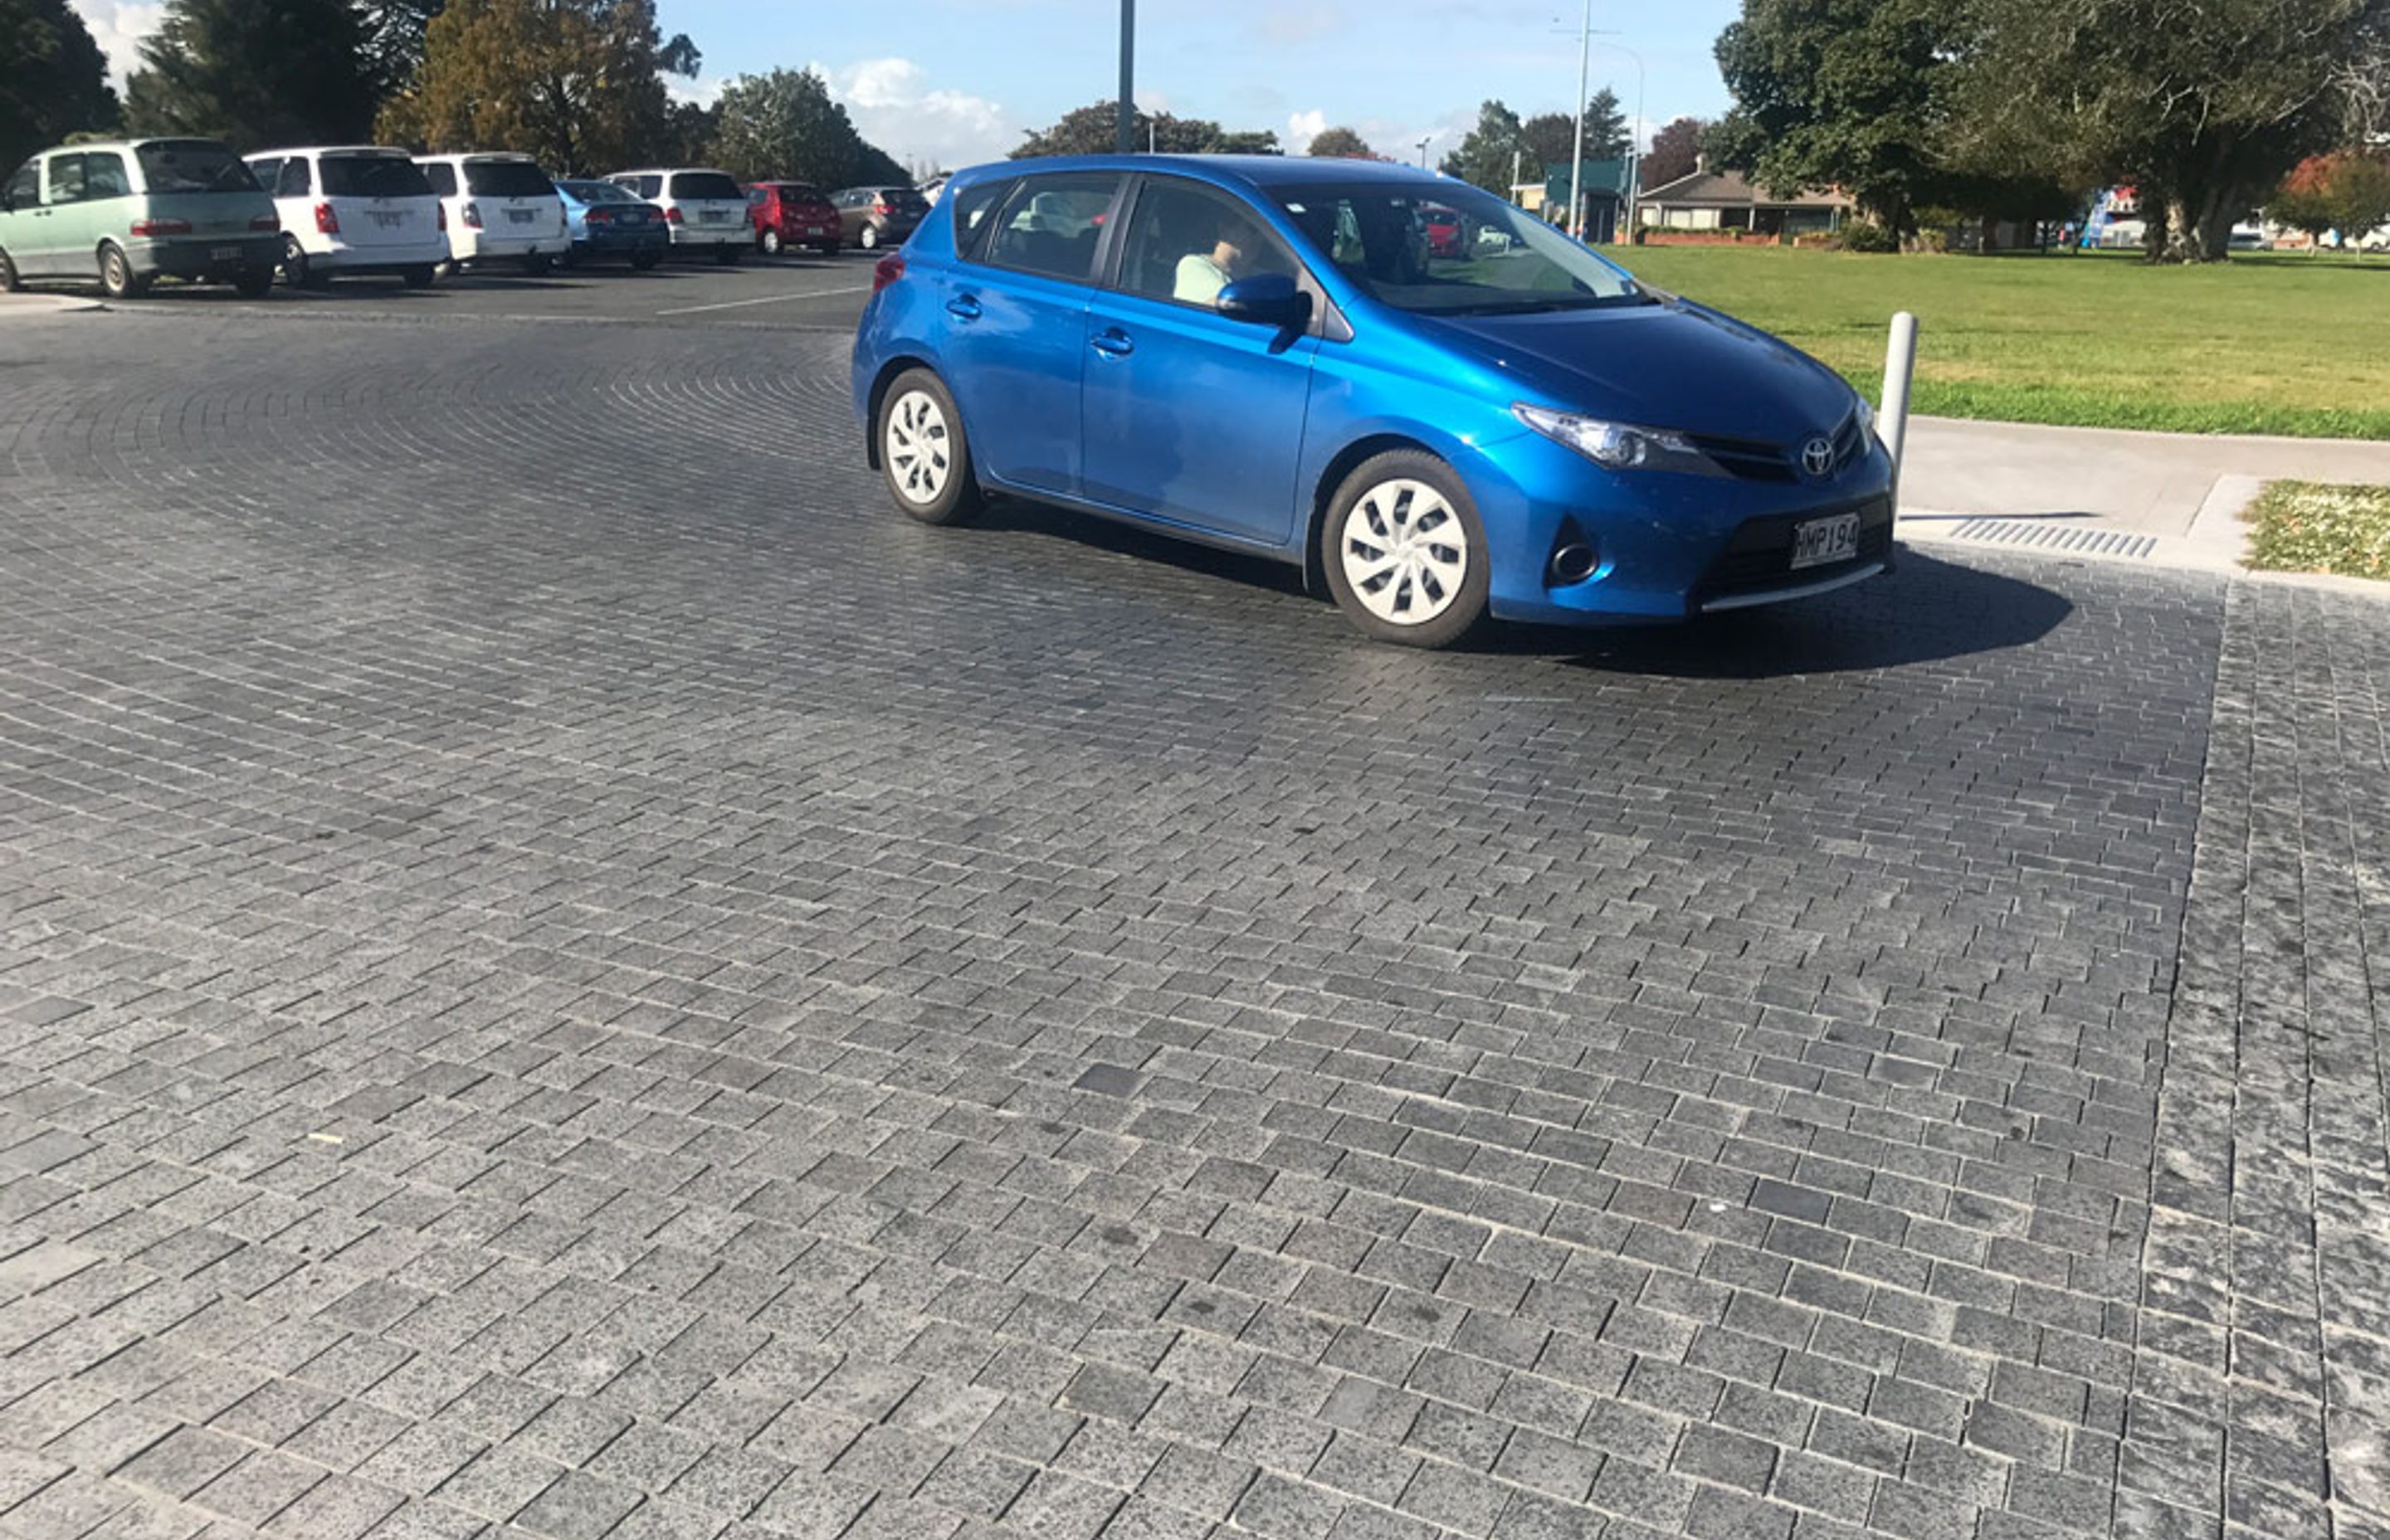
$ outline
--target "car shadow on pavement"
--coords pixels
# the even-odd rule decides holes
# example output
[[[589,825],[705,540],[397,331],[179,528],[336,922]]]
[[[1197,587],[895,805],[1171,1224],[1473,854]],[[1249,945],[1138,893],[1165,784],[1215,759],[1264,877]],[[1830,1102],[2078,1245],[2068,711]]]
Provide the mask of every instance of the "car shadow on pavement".
[[[1690,623],[1592,632],[1517,629],[1489,633],[1487,650],[1540,652],[1579,667],[1616,673],[1699,679],[1752,679],[1881,670],[2027,646],[2052,632],[2075,608],[2068,598],[2030,581],[1926,556],[1913,547],[1903,547],[1893,573],[1827,597],[1710,616]]]

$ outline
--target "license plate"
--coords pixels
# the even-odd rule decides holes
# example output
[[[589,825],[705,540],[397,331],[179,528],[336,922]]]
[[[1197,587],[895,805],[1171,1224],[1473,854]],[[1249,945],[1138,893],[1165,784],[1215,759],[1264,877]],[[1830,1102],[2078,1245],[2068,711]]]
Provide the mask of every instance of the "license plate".
[[[726,220],[727,216],[724,212],[716,210],[700,211],[700,222],[711,224],[718,224],[723,223]]]
[[[211,248],[210,260],[216,262],[231,262],[239,260],[242,255],[242,249],[238,246]]]
[[[403,212],[391,212],[372,211],[371,216],[378,227],[388,229],[399,227],[407,222],[407,215]]]
[[[535,210],[511,209],[508,211],[509,221],[518,224],[529,224],[535,218]]]
[[[1795,570],[1848,559],[1857,555],[1859,514],[1852,513],[1795,524],[1790,567]]]

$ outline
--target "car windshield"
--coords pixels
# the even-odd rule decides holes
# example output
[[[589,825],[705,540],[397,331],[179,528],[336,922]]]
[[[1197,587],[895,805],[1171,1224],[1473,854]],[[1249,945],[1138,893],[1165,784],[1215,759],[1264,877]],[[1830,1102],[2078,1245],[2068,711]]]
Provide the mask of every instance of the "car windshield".
[[[670,196],[678,199],[710,199],[744,200],[745,194],[734,179],[724,173],[708,172],[685,172],[675,173],[671,179]]]
[[[431,196],[431,189],[419,166],[400,155],[325,155],[319,160],[322,191],[325,196],[370,198]]]
[[[549,197],[553,195],[553,184],[533,162],[519,160],[467,160],[464,168],[468,191],[478,196],[507,198]]]
[[[149,193],[225,192],[260,190],[249,168],[224,145],[207,140],[163,140],[139,145],[135,151]]]
[[[1432,203],[1407,187],[1325,188],[1294,186],[1279,189],[1277,197],[1313,247],[1373,299],[1399,309],[1430,314],[1489,314],[1610,307],[1654,302],[1626,272],[1522,210],[1472,188],[1438,185]]]
[[[579,180],[565,180],[555,183],[557,189],[585,204],[611,203],[637,203],[642,200],[628,189],[612,183]]]

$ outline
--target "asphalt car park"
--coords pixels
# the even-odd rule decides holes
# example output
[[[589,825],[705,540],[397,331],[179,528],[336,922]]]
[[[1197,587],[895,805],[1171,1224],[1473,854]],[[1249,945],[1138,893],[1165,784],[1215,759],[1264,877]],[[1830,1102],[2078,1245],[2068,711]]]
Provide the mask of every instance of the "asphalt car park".
[[[277,288],[262,300],[241,300],[227,290],[164,286],[128,306],[172,314],[204,310],[267,308],[321,318],[376,318],[659,322],[680,326],[738,326],[850,331],[870,291],[872,259],[852,250],[836,256],[749,253],[738,267],[674,260],[647,272],[634,272],[621,260],[557,269],[535,278],[504,271],[445,276],[429,289],[410,289],[395,278],[347,278],[317,290]]]
[[[1444,654],[1372,644],[1285,569],[1008,501],[964,529],[905,520],[864,459],[846,371],[865,261],[227,295],[172,294],[100,313],[0,317],[0,1533],[14,1535],[1176,1537],[2358,1535],[2390,1523],[2390,1120],[2381,1071],[2390,635],[2371,599],[2111,563],[1911,548],[1882,581],[1693,629],[1571,634],[1497,627]]]

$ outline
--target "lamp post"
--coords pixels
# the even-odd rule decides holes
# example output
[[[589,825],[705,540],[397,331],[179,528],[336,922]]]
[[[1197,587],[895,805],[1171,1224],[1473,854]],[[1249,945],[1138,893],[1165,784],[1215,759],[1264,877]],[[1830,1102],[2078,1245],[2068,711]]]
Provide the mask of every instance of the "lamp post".
[[[1427,164],[1426,150],[1435,135],[1432,133],[1418,142],[1420,167],[1424,170]]]
[[[1571,234],[1581,240],[1583,237],[1582,175],[1584,154],[1584,111],[1587,95],[1592,0],[1585,0],[1580,35],[1580,67],[1574,101],[1572,165],[1570,186],[1571,200],[1568,220]]]
[[[1116,114],[1116,150],[1124,155],[1134,152],[1134,32],[1135,0],[1121,0],[1119,83]]]

